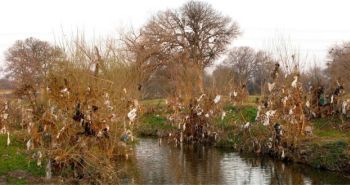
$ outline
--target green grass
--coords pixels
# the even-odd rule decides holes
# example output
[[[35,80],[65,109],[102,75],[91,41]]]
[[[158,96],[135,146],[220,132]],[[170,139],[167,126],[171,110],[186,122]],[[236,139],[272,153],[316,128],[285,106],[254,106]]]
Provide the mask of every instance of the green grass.
[[[342,123],[340,119],[335,117],[328,117],[326,118],[319,118],[311,120],[312,123],[315,128],[320,129],[329,129],[327,128],[333,129],[338,126]]]
[[[141,120],[142,120],[142,122],[150,126],[154,127],[163,128],[165,129],[169,127],[170,126],[165,124],[166,120],[167,119],[159,115],[149,114],[148,115],[144,115]]]
[[[140,124],[137,130],[138,134],[142,136],[157,136],[157,132],[160,131],[165,131],[173,129],[174,127],[167,123],[167,119],[163,116],[161,114],[153,113],[150,113],[143,115],[140,120]]]
[[[341,121],[339,118],[331,117],[327,117],[329,118],[320,118],[311,120],[311,124],[312,124],[314,128],[313,133],[317,138],[318,136],[318,142],[323,143],[321,142],[326,141],[334,140],[332,141],[339,140],[343,140],[349,142],[350,142],[350,133],[346,132],[345,132],[340,129]]]
[[[24,179],[19,179],[12,177],[8,177],[7,179],[7,183],[10,185],[25,185],[29,183]]]
[[[219,128],[223,129],[227,129],[231,128],[233,123],[236,122],[244,123],[245,124],[247,122],[255,122],[255,119],[257,114],[257,110],[255,107],[251,106],[239,106],[227,105],[223,107],[226,112],[227,113],[223,120],[220,115],[217,119],[216,123]]]
[[[334,138],[345,137],[343,138],[349,137],[349,135],[343,132],[342,132],[335,130],[315,130],[314,133],[316,136],[323,137],[330,137]]]
[[[146,100],[142,100],[141,103],[142,105],[147,106],[153,106],[151,105],[156,106],[154,105],[160,106],[164,106],[165,104],[165,99],[148,99]]]
[[[33,162],[29,162],[29,154],[26,154],[25,148],[24,144],[20,143],[17,141],[12,137],[11,138],[11,142],[10,146],[6,147],[7,140],[7,136],[5,135],[0,135],[0,159],[1,157],[0,164],[0,175],[5,175],[10,172],[13,171],[18,170],[22,170],[27,172],[34,176],[42,176],[46,173],[43,167],[39,167]]]
[[[322,168],[332,170],[337,170],[341,168],[341,166],[349,160],[349,156],[347,153],[348,147],[348,143],[347,143],[343,141],[334,141],[336,142],[331,142],[324,144],[313,144],[312,149],[313,153],[311,157],[311,162],[312,166],[319,168]]]
[[[166,99],[161,98],[159,99],[146,99],[141,101],[141,104],[147,106],[156,106],[154,105],[161,106],[165,106]],[[250,95],[252,96],[247,96],[249,97],[245,100],[244,100],[243,104],[248,106],[252,106],[256,105],[256,99],[261,97],[258,95]]]

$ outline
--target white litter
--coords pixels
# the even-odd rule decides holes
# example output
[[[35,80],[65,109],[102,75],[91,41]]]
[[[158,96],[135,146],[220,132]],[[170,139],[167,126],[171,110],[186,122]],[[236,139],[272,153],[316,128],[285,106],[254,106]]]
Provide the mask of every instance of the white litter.
[[[45,172],[46,170],[46,179],[49,180],[52,178],[52,171],[51,164],[51,160],[49,159],[47,164],[46,167]]]
[[[294,79],[291,85],[294,89],[295,88],[297,87],[298,76],[294,76]]]
[[[235,90],[233,93],[233,94],[235,98],[238,94]]]
[[[330,103],[333,103],[334,99],[334,96],[332,94]]]
[[[215,105],[216,104],[221,100],[221,96],[219,95],[217,95],[214,100]]]
[[[37,166],[41,166],[42,162],[41,163],[42,154],[39,150],[38,152],[38,155]]]
[[[269,125],[270,121],[270,117],[272,117],[276,112],[276,110],[270,110],[265,113],[265,118],[263,124],[265,126]]]
[[[197,102],[200,102],[201,100],[205,95],[206,94],[202,94],[197,100]]]
[[[7,132],[7,146],[9,146],[11,142],[10,139],[10,134],[11,133]]]
[[[227,112],[223,111],[221,116],[221,120],[223,120],[225,118],[226,114],[226,113]]]
[[[307,108],[310,108],[310,103],[308,99],[307,102],[305,104]]]
[[[247,122],[244,126],[245,130],[246,129],[250,126],[250,122]]]
[[[28,140],[26,144],[27,150],[30,150],[32,146],[32,140],[30,140],[32,139]]]
[[[131,110],[127,115],[130,120],[130,121],[134,121],[136,117],[136,113],[137,109],[135,108]]]
[[[255,120],[257,121],[260,115],[261,108],[260,104],[257,109],[257,114]]]
[[[270,93],[274,88],[275,86],[275,83],[268,83],[268,89]]]
[[[342,104],[342,113],[345,114],[346,114],[347,110],[348,101],[349,101],[348,99],[346,102],[345,100]]]

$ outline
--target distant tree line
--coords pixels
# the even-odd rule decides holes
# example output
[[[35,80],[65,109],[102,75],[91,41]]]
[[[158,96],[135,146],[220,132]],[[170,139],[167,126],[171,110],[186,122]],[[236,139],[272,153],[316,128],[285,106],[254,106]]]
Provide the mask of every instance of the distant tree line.
[[[138,88],[142,94],[142,98],[160,98],[168,96],[175,96],[184,94],[183,89],[191,89],[192,93],[204,93],[209,90],[215,90],[219,92],[227,92],[227,86],[243,87],[244,85],[250,94],[261,94],[275,64],[281,62],[270,53],[248,47],[238,47],[227,49],[228,44],[240,34],[238,25],[228,17],[215,10],[208,3],[193,1],[189,1],[177,10],[170,9],[162,11],[155,15],[142,27],[138,30],[132,30],[122,36],[122,44],[128,61],[133,61],[135,70],[139,71],[138,75],[134,77],[138,84]],[[66,56],[63,49],[44,41],[34,38],[30,38],[23,40],[19,40],[5,53],[6,63],[6,78],[14,83],[3,80],[0,84],[4,88],[10,88],[14,86],[19,90],[36,89],[43,84],[48,72],[64,61]],[[329,50],[327,65],[325,70],[316,65],[304,71],[301,75],[305,88],[311,84],[315,86],[328,84],[343,83],[346,88],[350,88],[350,42],[340,45],[336,45]],[[223,62],[210,74],[205,73],[205,68],[213,66],[213,62],[225,55]],[[294,59],[294,55],[288,57]]]

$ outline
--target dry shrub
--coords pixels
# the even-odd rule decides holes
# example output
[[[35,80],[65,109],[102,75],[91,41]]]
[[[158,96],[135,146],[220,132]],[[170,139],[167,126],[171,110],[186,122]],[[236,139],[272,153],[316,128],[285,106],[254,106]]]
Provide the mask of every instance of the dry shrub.
[[[8,133],[9,125],[9,109],[8,102],[4,100],[0,99],[0,133],[3,134]]]
[[[194,97],[186,101],[183,99],[178,97],[172,98],[168,98],[167,102],[168,106],[168,111],[173,113],[169,116],[169,120],[174,126],[178,128],[176,131],[171,134],[171,138],[177,143],[188,143],[213,144],[217,140],[219,131],[215,124],[218,118],[223,116],[224,117],[226,113],[223,110],[223,97],[220,95],[201,94],[200,96]]]
[[[258,106],[258,111],[257,120],[266,126],[270,128],[271,132],[276,136],[276,131],[275,127],[278,123],[282,126],[283,132],[283,137],[286,141],[290,141],[295,144],[299,136],[304,135],[304,129],[307,123],[305,118],[304,111],[306,104],[303,91],[301,82],[299,80],[299,73],[297,67],[293,72],[289,73],[285,73],[285,75],[281,75],[280,67],[277,63],[271,75],[271,81],[267,85],[267,91],[266,95],[262,97],[262,104]]]
[[[130,63],[125,62],[119,58],[105,53],[101,56],[97,47],[94,52],[84,45],[79,45],[75,49],[73,54],[64,62],[56,65],[50,72],[45,82],[41,87],[39,95],[32,104],[36,110],[32,119],[26,126],[30,137],[27,142],[27,149],[34,152],[34,158],[40,164],[41,160],[46,161],[47,177],[51,177],[51,170],[55,174],[100,184],[117,182],[118,172],[116,161],[118,157],[126,155],[125,144],[121,144],[120,137],[128,130],[128,134],[132,134],[134,119],[127,113],[131,110],[135,110],[133,118],[139,109],[138,101],[132,97],[137,97],[137,82],[133,81],[133,76],[136,72]]]

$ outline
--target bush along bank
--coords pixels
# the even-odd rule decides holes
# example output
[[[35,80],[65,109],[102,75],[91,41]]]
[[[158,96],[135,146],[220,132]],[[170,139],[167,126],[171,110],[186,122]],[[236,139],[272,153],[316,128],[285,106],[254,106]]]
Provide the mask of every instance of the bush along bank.
[[[270,156],[276,159],[291,162],[301,163],[316,168],[340,172],[346,174],[350,174],[350,157],[349,153],[350,149],[349,145],[350,135],[346,134],[347,130],[338,130],[342,127],[339,123],[335,124],[335,120],[332,118],[320,120],[311,120],[310,124],[313,129],[310,133],[301,136],[296,139],[288,136],[283,126],[274,125],[268,128],[256,120],[258,109],[253,106],[233,106],[223,106],[226,113],[224,117],[220,116],[216,118],[215,124],[218,134],[216,141],[213,145],[214,147],[230,149],[244,153],[253,153],[260,156]],[[179,128],[172,126],[169,122],[167,113],[162,111],[154,111],[152,112],[147,112],[140,118],[140,122],[137,131],[138,135],[142,137],[167,137]],[[329,125],[327,128],[325,125]]]
[[[302,136],[298,138],[287,138],[283,133],[284,128],[275,124],[272,130],[257,122],[253,122],[248,125],[243,123],[239,124],[235,123],[220,123],[221,125],[225,125],[223,133],[215,144],[216,147],[223,148],[231,148],[238,152],[247,153],[253,153],[260,156],[270,156],[275,159],[308,165],[315,168],[339,172],[349,176],[350,172],[350,146],[349,148],[350,135],[346,134],[346,130],[342,131],[335,128],[330,129],[325,127],[321,128],[317,128],[317,120],[314,120],[310,123],[314,129],[312,134]]]
[[[240,135],[236,135],[235,138],[227,141],[219,142],[217,146],[220,147],[226,147],[231,146],[236,150],[242,152],[254,153],[260,155],[268,155],[276,159],[300,163],[309,165],[316,168],[324,169],[332,171],[336,171],[348,174],[350,174],[350,162],[349,147],[348,143],[342,140],[330,141],[324,143],[316,141],[310,142],[306,141],[302,141],[297,145],[288,144],[285,142],[280,145],[271,146],[271,139],[263,139],[259,141],[256,139],[245,139]],[[232,144],[234,145],[228,145],[227,143]]]

